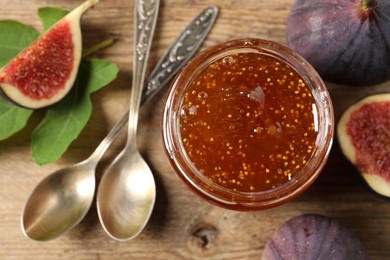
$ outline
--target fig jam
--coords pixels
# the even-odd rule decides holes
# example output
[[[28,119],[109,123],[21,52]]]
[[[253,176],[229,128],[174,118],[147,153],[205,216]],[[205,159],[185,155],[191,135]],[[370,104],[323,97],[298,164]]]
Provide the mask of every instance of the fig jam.
[[[308,162],[315,152],[318,124],[318,115],[315,101],[309,88],[300,75],[288,65],[283,63],[271,56],[259,53],[238,53],[231,55],[223,56],[211,63],[190,82],[184,96],[180,111],[180,133],[185,150],[193,164],[198,169],[210,180],[226,188],[245,192],[252,191],[262,191],[274,188],[286,182],[291,181],[293,176]]]
[[[245,210],[261,209],[278,205],[295,196],[309,186],[318,174],[326,160],[333,134],[333,113],[328,93],[323,83],[314,70],[308,64],[285,47],[276,43],[254,39],[244,39],[230,42],[208,49],[197,57],[184,68],[173,83],[165,106],[164,117],[164,141],[173,166],[189,187],[204,198],[221,206],[234,209]],[[321,98],[320,92],[325,99]]]

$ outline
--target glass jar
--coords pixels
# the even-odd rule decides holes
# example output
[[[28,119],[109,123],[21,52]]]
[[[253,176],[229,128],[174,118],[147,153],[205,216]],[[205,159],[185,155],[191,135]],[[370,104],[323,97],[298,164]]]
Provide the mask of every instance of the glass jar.
[[[247,211],[267,209],[284,203],[294,198],[308,188],[320,173],[327,160],[332,143],[334,131],[334,115],[330,96],[324,83],[313,67],[304,59],[288,48],[275,42],[258,39],[249,38],[234,40],[208,48],[195,57],[178,73],[171,86],[165,102],[163,114],[163,138],[166,151],[175,172],[192,191],[208,201],[224,208]]]

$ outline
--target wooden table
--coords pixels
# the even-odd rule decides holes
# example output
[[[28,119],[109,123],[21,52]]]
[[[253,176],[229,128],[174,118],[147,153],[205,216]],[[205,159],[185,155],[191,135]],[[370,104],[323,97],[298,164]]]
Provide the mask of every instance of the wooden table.
[[[290,203],[270,210],[248,213],[225,210],[204,202],[187,189],[173,172],[163,151],[160,129],[161,114],[164,95],[159,95],[145,106],[140,117],[139,142],[141,151],[153,170],[157,185],[157,197],[156,206],[149,223],[141,235],[130,242],[117,242],[106,236],[99,223],[94,205],[86,217],[75,229],[54,241],[43,243],[31,241],[23,236],[20,227],[20,215],[24,204],[33,187],[42,179],[55,170],[87,158],[128,106],[131,78],[133,33],[132,35],[133,0],[103,0],[96,7],[85,15],[82,24],[85,45],[89,46],[108,37],[112,37],[117,41],[115,45],[98,53],[96,57],[109,59],[120,67],[119,76],[113,83],[93,96],[94,110],[90,122],[65,155],[55,164],[39,166],[31,159],[30,140],[31,131],[41,118],[39,113],[32,118],[25,129],[11,138],[0,143],[0,259],[198,259],[259,259],[266,243],[275,230],[285,221],[303,213],[317,213],[334,217],[346,225],[361,239],[372,259],[390,259],[390,203],[367,189],[355,169],[342,155],[336,138],[328,163],[319,178],[309,190]],[[229,0],[217,0],[213,2],[220,7],[220,15],[214,28],[202,48],[231,39],[241,37],[258,37],[285,43],[285,22],[293,0],[265,1],[261,0],[233,1]],[[155,64],[178,34],[193,17],[211,2],[203,0],[180,1],[176,0],[162,0],[149,67]],[[45,6],[55,6],[70,9],[79,4],[81,0],[56,1],[48,0],[20,1],[0,0],[0,19],[16,19],[40,30],[41,26],[36,14],[37,8]],[[328,84],[335,108],[336,119],[351,104],[369,94],[390,91],[390,85],[386,83],[374,87],[356,88]],[[103,169],[123,147],[125,139],[123,134],[109,149],[98,168],[97,175],[101,176]]]

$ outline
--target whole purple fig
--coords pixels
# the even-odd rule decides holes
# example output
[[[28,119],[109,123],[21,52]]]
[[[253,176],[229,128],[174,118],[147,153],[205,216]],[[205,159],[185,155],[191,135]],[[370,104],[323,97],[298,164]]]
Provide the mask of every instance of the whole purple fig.
[[[336,83],[350,85],[372,85],[384,82],[390,79],[390,1],[384,0],[296,0],[287,19],[287,45],[308,60],[317,70],[324,80]]]
[[[360,241],[349,229],[333,218],[316,214],[304,214],[289,220],[280,227],[272,237],[270,241],[266,244],[262,258],[262,260],[297,259],[302,260],[321,259],[344,260],[364,260],[368,259],[367,253]]]

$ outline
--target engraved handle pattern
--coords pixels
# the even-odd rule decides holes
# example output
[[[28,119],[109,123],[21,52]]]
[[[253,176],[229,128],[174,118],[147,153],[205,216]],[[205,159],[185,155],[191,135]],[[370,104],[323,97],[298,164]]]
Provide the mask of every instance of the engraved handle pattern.
[[[159,0],[135,0],[134,19],[134,46],[132,90],[130,100],[127,147],[133,145],[136,135],[138,121],[138,117],[143,90],[146,68],[153,37],[159,9]]]
[[[204,10],[188,25],[180,36],[176,40],[168,51],[156,66],[152,72],[147,86],[145,87],[142,101],[144,102],[150,96],[159,90],[161,86],[165,85],[182,67],[194,54],[196,52],[211,29],[217,17],[218,9],[216,6],[210,6]]]
[[[136,58],[140,61],[146,61],[147,56],[150,49],[151,41],[153,37],[154,30],[155,24],[157,19],[158,11],[159,0],[142,0],[136,1],[135,18],[136,23],[135,24],[135,39],[136,45],[135,52]]]

